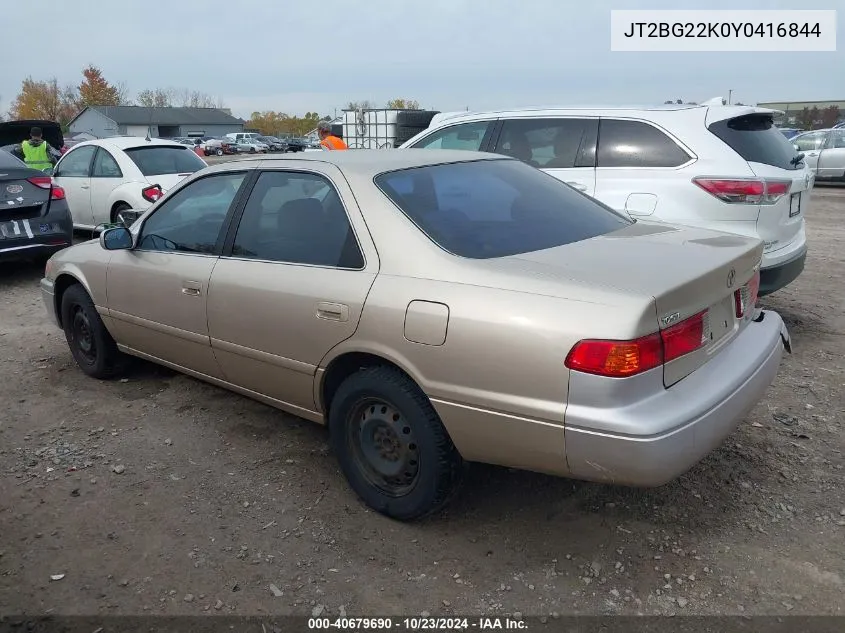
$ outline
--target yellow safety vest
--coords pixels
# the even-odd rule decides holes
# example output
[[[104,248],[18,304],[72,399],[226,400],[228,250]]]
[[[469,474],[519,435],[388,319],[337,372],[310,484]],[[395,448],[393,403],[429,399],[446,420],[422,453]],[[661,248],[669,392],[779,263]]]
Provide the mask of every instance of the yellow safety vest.
[[[38,146],[34,146],[28,141],[24,141],[21,146],[25,162],[28,167],[42,171],[44,171],[52,167],[52,162],[50,158],[47,141],[43,141]]]

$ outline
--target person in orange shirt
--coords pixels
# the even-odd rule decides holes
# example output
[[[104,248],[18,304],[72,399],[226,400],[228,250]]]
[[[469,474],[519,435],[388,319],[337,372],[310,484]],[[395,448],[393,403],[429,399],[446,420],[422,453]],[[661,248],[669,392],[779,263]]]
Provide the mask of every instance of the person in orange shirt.
[[[324,150],[346,150],[349,148],[342,139],[332,134],[331,129],[331,124],[327,121],[323,121],[318,124],[318,134],[320,139],[320,143]]]

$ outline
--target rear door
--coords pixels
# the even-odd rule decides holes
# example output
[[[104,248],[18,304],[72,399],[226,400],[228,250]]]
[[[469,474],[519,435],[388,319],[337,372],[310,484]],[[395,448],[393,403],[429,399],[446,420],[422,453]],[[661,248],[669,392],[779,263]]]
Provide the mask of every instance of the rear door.
[[[93,218],[91,204],[91,166],[97,149],[97,145],[82,145],[74,148],[67,152],[60,160],[54,170],[54,181],[65,190],[67,202],[75,225],[93,227]]]
[[[756,226],[759,237],[771,248],[769,254],[788,246],[799,234],[803,226],[805,209],[809,201],[810,189],[812,185],[812,172],[806,164],[798,161],[798,154],[793,144],[782,135],[774,125],[771,114],[765,113],[753,113],[713,122],[707,128],[738,153],[747,163],[756,176],[766,181],[766,195],[763,203],[759,205],[759,212]]]
[[[565,182],[574,188],[593,197],[595,191],[595,165],[598,118],[561,117],[557,118],[517,118],[504,120],[490,151],[514,157],[546,172]]]
[[[841,178],[845,177],[845,129],[835,129],[830,131],[825,145],[821,151],[818,160],[818,176],[821,178]]]

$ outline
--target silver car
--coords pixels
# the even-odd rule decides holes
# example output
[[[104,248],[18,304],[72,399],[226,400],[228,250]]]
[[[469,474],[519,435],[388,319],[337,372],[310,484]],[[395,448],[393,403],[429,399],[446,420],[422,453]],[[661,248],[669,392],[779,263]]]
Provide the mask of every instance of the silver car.
[[[845,180],[845,128],[835,128],[806,132],[791,139],[797,150],[805,154],[805,161],[815,174],[817,180]]]

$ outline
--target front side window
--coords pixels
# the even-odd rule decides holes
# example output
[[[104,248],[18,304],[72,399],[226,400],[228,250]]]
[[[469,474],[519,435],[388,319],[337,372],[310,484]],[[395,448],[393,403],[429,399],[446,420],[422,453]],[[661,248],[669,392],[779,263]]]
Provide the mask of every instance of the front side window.
[[[479,151],[489,129],[493,125],[494,121],[480,121],[476,122],[460,124],[444,128],[433,133],[413,145],[414,148]]]
[[[602,119],[600,125],[597,159],[597,167],[645,167],[649,168],[676,167],[688,162],[691,158],[674,140],[654,126],[641,121],[609,119]]]
[[[187,185],[162,202],[161,206],[145,221],[141,229],[137,248],[141,250],[209,254],[214,252],[228,212],[247,174],[241,172],[219,174],[202,178]]]
[[[92,176],[96,178],[118,178],[122,177],[122,173],[114,157],[106,149],[99,148],[93,164]]]
[[[791,140],[797,146],[801,152],[820,150],[825,143],[827,136],[827,132],[812,132],[800,135]]]
[[[206,163],[186,146],[145,146],[126,149],[125,153],[137,166],[144,176],[151,176],[175,174],[190,174],[206,167]]]
[[[57,166],[54,172],[54,176],[59,177],[89,177],[92,158],[98,146],[91,145],[76,148],[69,151],[62,159]]]
[[[246,203],[232,249],[232,256],[278,262],[358,269],[364,268],[364,260],[343,204],[337,191],[327,178],[317,174],[302,172],[268,171],[260,175]]]
[[[452,163],[408,169],[381,174],[375,180],[377,185],[419,229],[443,249],[455,255],[477,259],[502,257],[552,248],[602,235],[628,226],[631,222],[595,200],[577,192],[556,178],[517,160],[504,159]]]
[[[558,119],[514,119],[505,121],[494,153],[511,156],[539,168],[557,168],[590,167],[594,166],[595,146],[595,122],[587,119],[562,118]]]

